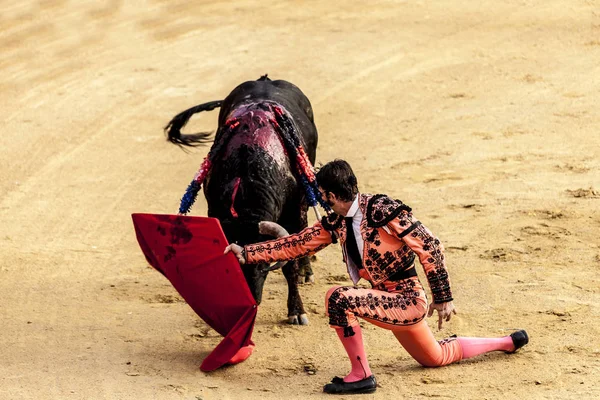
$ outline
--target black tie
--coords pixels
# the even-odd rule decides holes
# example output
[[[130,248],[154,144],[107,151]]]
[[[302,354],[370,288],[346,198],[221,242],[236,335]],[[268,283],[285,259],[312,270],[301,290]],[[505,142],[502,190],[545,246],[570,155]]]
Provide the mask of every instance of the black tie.
[[[359,252],[356,239],[353,228],[352,223],[352,217],[345,217],[346,227],[346,249],[349,256],[357,267],[359,269],[363,269],[362,261],[362,257]]]

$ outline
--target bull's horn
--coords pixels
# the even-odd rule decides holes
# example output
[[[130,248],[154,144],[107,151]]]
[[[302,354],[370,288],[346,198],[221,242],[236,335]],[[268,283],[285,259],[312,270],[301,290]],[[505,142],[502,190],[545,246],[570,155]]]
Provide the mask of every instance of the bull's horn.
[[[274,222],[270,221],[261,221],[259,224],[259,233],[265,235],[271,236],[279,238],[290,235],[289,234],[286,229],[280,225]]]
[[[278,224],[274,222],[270,221],[261,221],[259,224],[259,233],[265,235],[281,238],[282,237],[290,235],[285,228]],[[283,267],[288,261],[281,261],[263,270],[263,272],[267,272],[275,270]]]

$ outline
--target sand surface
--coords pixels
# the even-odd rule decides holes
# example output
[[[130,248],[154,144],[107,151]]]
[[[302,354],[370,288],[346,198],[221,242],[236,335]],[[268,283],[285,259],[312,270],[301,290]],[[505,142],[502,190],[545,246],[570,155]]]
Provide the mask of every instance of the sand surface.
[[[270,274],[255,328],[256,353],[245,363],[205,375],[197,367],[220,339],[183,303],[168,281],[147,265],[137,245],[130,218],[132,212],[172,213],[209,147],[186,153],[165,142],[161,127],[175,114],[198,103],[224,98],[236,85],[264,74],[294,82],[311,98],[320,135],[318,161],[345,158],[354,166],[362,192],[385,192],[413,206],[416,216],[444,241],[458,315],[435,335],[440,339],[449,335],[500,336],[520,327],[529,330],[532,343],[516,355],[497,353],[439,369],[420,368],[388,333],[366,325],[364,333],[372,367],[381,385],[376,394],[352,399],[600,399],[600,4],[594,0],[481,0],[336,2],[332,1],[57,1],[0,2],[0,109],[2,113],[0,143],[0,399],[290,399],[327,398],[320,389],[332,376],[346,373],[347,359],[324,315],[323,297],[331,284],[346,283],[339,247],[326,248],[315,263],[316,283],[300,288],[312,322],[308,327],[286,326],[285,282],[281,273]],[[194,119],[188,130],[215,128],[217,111]],[[206,203],[202,198],[191,214],[206,215]]]

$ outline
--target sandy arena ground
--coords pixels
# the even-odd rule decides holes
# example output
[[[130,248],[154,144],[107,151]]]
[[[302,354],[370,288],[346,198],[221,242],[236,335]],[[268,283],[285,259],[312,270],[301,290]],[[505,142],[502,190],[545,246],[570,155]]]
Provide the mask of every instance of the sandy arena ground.
[[[329,285],[348,282],[337,245],[324,250],[315,265],[317,283],[300,288],[312,323],[306,327],[284,325],[286,288],[281,273],[270,274],[255,328],[256,353],[245,363],[205,375],[197,367],[220,339],[184,304],[167,280],[147,265],[137,245],[130,218],[132,212],[175,213],[184,191],[209,147],[186,153],[165,142],[161,127],[176,113],[201,102],[223,98],[238,84],[265,74],[294,82],[311,98],[320,135],[318,161],[345,158],[354,166],[362,192],[385,192],[408,203],[445,244],[458,315],[435,335],[440,339],[450,335],[499,336],[521,327],[530,331],[531,344],[514,356],[498,353],[438,369],[423,369],[400,347],[390,333],[365,326],[366,345],[381,388],[374,394],[351,399],[600,399],[600,139],[600,4],[595,0],[481,0],[336,2],[332,1],[80,1],[3,1],[0,6],[0,108],[3,116],[0,140],[0,399],[290,399],[327,398],[320,389],[333,375],[346,373],[348,362],[324,315],[323,297]],[[215,128],[217,111],[194,119],[188,130]],[[206,204],[202,198],[191,214],[206,215]]]

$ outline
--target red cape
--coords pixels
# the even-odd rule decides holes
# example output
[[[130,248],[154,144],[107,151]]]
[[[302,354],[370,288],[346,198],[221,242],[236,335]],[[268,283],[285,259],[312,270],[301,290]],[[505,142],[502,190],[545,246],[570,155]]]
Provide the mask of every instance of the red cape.
[[[223,254],[225,248],[228,244],[219,222],[216,218],[148,214],[132,214],[133,221],[138,242],[149,264],[163,274],[198,315],[210,326],[225,337],[203,362],[200,368],[204,371],[214,370],[229,362],[240,349],[252,344],[251,337],[257,310],[257,305],[248,287],[238,261],[232,253]],[[249,353],[240,360],[238,355],[238,362],[248,357]]]

